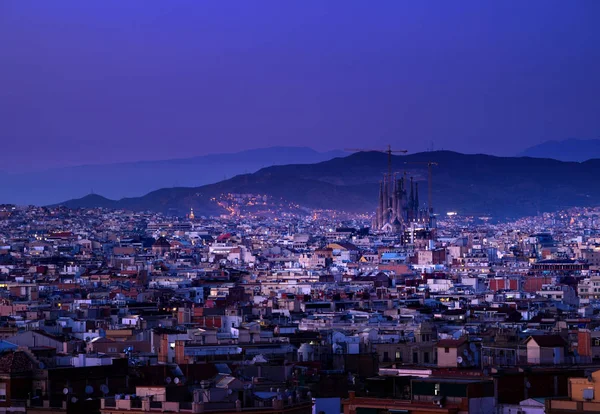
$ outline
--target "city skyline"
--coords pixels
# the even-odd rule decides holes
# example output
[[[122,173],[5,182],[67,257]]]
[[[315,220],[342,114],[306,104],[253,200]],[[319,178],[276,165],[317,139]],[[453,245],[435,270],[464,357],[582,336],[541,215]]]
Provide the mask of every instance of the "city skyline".
[[[58,1],[0,0],[0,382],[0,412],[117,414],[148,413],[235,414],[553,414],[600,413],[600,81],[600,0],[477,0],[424,2],[333,0],[327,2],[154,0],[70,0]]]

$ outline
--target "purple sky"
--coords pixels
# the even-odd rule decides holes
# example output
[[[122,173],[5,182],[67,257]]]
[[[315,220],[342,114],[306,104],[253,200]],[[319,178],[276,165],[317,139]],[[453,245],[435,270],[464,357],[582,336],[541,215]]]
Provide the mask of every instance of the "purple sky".
[[[383,147],[389,142],[416,152],[429,147],[507,155],[549,139],[600,137],[600,0],[429,1],[230,1],[71,0],[51,1],[3,0],[0,5],[0,170],[22,169],[34,163],[50,166],[180,157],[277,145],[305,145],[320,150],[348,147]]]

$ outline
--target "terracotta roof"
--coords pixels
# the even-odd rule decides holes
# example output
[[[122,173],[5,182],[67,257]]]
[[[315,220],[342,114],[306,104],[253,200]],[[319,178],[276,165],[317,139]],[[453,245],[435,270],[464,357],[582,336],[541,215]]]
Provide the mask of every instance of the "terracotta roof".
[[[337,245],[346,250],[358,250],[358,247],[351,243],[347,242],[334,242],[336,243],[332,243],[328,246]]]
[[[534,340],[538,345],[538,346],[547,348],[562,347],[567,346],[564,340],[561,336],[557,335],[534,335],[528,337],[525,341],[527,344],[530,340]]]
[[[224,234],[220,234],[222,235],[218,236],[217,241],[222,241],[227,240],[232,237],[232,234],[230,233],[226,233]]]
[[[467,342],[466,338],[462,338],[458,339],[446,339],[438,341],[436,346],[438,347],[449,348],[457,348],[461,346]]]
[[[15,351],[6,353],[0,356],[0,372],[7,373],[18,373],[30,371],[33,369],[33,364],[30,358],[22,351]]]

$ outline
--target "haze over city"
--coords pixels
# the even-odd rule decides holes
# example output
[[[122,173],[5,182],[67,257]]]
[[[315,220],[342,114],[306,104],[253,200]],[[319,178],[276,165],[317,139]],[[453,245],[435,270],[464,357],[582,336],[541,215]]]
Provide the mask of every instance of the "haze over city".
[[[600,130],[600,48],[600,34],[597,28],[598,1],[534,1],[394,2],[266,2],[205,3],[193,1],[160,2],[81,1],[37,2],[8,0],[0,3],[0,37],[3,45],[0,57],[0,139],[4,148],[0,154],[0,170],[17,171],[74,165],[175,158],[280,145],[303,145],[320,151],[353,147],[383,147],[389,143],[416,152],[432,148],[510,156],[543,141],[573,138],[597,138]]]

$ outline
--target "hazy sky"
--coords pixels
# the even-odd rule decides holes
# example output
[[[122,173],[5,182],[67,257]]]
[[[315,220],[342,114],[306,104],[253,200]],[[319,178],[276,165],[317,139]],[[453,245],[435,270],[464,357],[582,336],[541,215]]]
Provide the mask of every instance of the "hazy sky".
[[[433,148],[511,155],[527,146],[551,139],[600,137],[600,0],[428,1],[207,1],[91,0],[53,1],[1,0],[0,7],[0,170],[20,169],[32,164],[49,166],[179,157],[275,145],[306,145],[321,150],[348,147],[381,147],[388,143],[415,151]]]

